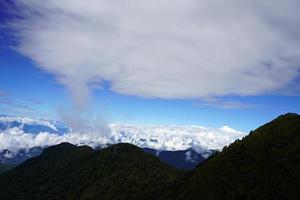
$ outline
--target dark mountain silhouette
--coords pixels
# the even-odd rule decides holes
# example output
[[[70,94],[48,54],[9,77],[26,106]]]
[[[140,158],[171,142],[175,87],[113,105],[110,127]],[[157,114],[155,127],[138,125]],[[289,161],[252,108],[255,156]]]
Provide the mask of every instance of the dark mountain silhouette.
[[[1,174],[12,169],[15,165],[11,164],[6,164],[0,163],[0,174]]]
[[[185,150],[171,151],[167,151],[148,148],[143,148],[144,152],[149,153],[160,158],[160,160],[169,165],[178,169],[183,170],[191,170],[195,168],[198,164],[205,160],[207,156],[211,154],[215,150],[211,150],[202,152],[197,152],[191,148]],[[6,150],[0,151],[0,164],[14,165],[15,166],[20,164],[28,159],[38,156],[46,147],[35,147],[27,149],[21,149],[16,153]],[[94,148],[97,150],[101,150],[102,146]],[[7,154],[12,155],[7,158]]]
[[[178,171],[164,164],[156,157],[143,152],[143,150],[133,145],[127,144],[118,144],[99,151],[95,151],[91,148],[86,146],[81,147],[77,147],[68,143],[63,143],[48,148],[39,156],[26,161],[14,169],[0,176],[0,194],[1,200],[16,199],[40,199],[123,199],[149,199],[150,196],[159,196],[163,189],[176,179],[179,174]]]
[[[172,151],[162,151],[154,149],[148,148],[144,148],[144,152],[154,155],[161,159],[160,160],[169,165],[178,169],[183,170],[190,170],[194,169],[197,165],[205,160],[207,154],[210,155],[213,150],[210,152],[199,153],[192,149],[192,148],[184,150]]]
[[[201,163],[195,170],[185,173],[172,168],[164,164],[156,157],[146,153],[138,147],[128,144],[119,144],[97,151],[85,146],[79,147],[66,143],[47,148],[40,156],[28,160],[12,170],[0,175],[0,194],[1,200],[16,199],[31,199],[117,199],[168,199],[177,200],[181,199],[226,200],[283,200],[300,200],[300,116],[296,114],[286,114],[257,129],[241,140],[235,142]]]
[[[24,149],[20,149],[17,153],[7,150],[0,151],[0,163],[3,164],[14,165],[18,165],[25,161],[26,160],[37,156],[45,149],[42,147],[32,147],[34,148]],[[11,156],[7,156],[7,154],[9,155]]]
[[[221,152],[214,155],[202,163],[191,173],[179,183],[174,185],[167,193],[163,199],[185,199],[224,200],[239,200],[243,199],[268,200],[293,200],[300,199],[300,116],[296,114],[287,114],[281,116],[252,132],[242,140],[237,141],[225,148]]]

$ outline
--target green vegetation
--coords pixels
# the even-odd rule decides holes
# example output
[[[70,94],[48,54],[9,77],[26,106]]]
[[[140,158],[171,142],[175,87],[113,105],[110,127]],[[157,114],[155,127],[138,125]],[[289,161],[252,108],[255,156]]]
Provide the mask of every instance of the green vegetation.
[[[300,198],[300,116],[295,114],[286,114],[259,128],[252,132],[241,141],[236,141],[228,147],[224,148],[223,151],[215,155],[200,165],[182,181],[178,184],[173,186],[164,197],[166,199],[181,199],[228,200],[243,199],[268,200],[286,200],[291,199],[296,200]]]
[[[237,141],[215,154],[198,166],[195,170],[185,173],[176,170],[164,164],[156,157],[145,153],[139,148],[129,144],[118,144],[99,151],[95,151],[88,147],[78,147],[65,143],[48,148],[39,156],[29,160],[12,170],[0,175],[0,194],[1,200],[20,199],[24,200],[47,199],[80,199],[84,200],[89,199],[129,199],[136,200],[143,199],[180,200],[184,199],[223,200],[300,200],[300,116],[295,114],[286,114],[259,128],[251,133],[243,139]]]
[[[15,199],[32,200],[36,199],[40,200],[45,199],[103,199],[149,199],[150,196],[159,196],[163,189],[171,183],[180,173],[176,170],[162,163],[157,157],[144,153],[142,149],[129,144],[118,144],[99,151],[95,151],[88,147],[77,147],[68,143],[64,143],[59,145],[48,148],[39,156],[29,160],[12,170],[0,176],[0,194],[1,200]]]

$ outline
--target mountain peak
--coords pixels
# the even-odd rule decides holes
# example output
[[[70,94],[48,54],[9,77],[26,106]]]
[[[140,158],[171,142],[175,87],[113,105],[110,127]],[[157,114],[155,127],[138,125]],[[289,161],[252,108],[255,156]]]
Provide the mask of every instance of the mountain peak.
[[[300,117],[300,115],[296,113],[287,113],[282,115],[281,115],[277,118],[274,120],[279,119],[284,119],[293,118],[297,117],[295,118],[299,117]]]
[[[67,142],[65,142],[55,145],[49,147],[44,150],[42,154],[53,152],[54,153],[64,152],[68,152],[77,150],[78,147],[72,144]]]
[[[238,140],[222,150],[222,151],[209,158],[198,166],[185,181],[184,185],[179,186],[171,191],[179,191],[169,195],[167,199],[248,199],[299,199],[300,195],[298,185],[300,178],[299,164],[300,156],[300,115],[292,113],[287,113],[258,128],[242,139]]]
[[[248,136],[250,136],[254,134],[262,134],[262,133],[270,135],[269,139],[274,139],[271,137],[285,137],[287,141],[288,140],[293,140],[295,135],[296,136],[300,136],[300,115],[299,115],[295,113],[286,113],[288,114],[281,115],[275,119],[264,125],[258,128],[253,132]],[[286,137],[289,136],[291,137]]]
[[[158,196],[162,190],[174,181],[179,172],[163,163],[156,157],[143,152],[143,150],[133,145],[124,143],[113,145],[104,149],[87,154],[80,154],[80,150],[87,148],[85,147],[77,147],[68,143],[63,143],[53,147],[49,147],[40,156],[28,160],[12,171],[0,175],[0,188],[4,190],[0,192],[1,199],[41,199],[40,193],[47,197],[47,199],[77,199],[80,195],[80,199],[121,199],[149,199],[150,196]],[[23,193],[15,193],[15,189],[11,190],[13,188],[22,188]],[[59,153],[64,155],[57,159]],[[10,190],[11,192],[2,192]],[[14,181],[18,179],[16,183]]]

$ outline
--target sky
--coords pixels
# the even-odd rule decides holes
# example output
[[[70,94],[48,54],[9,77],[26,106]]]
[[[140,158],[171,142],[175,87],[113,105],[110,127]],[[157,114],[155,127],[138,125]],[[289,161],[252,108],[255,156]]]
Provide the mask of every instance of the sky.
[[[221,127],[225,125],[246,132],[254,129],[281,114],[289,112],[300,113],[300,12],[300,2],[296,0],[276,1],[272,0],[261,1],[223,0],[219,1],[175,0],[154,1],[146,0],[111,1],[97,0],[84,1],[60,0],[41,1],[37,0],[3,0],[0,4],[0,114],[6,114],[39,118],[58,119],[65,120],[67,114],[86,118],[92,116],[109,123],[199,125],[207,127]]]

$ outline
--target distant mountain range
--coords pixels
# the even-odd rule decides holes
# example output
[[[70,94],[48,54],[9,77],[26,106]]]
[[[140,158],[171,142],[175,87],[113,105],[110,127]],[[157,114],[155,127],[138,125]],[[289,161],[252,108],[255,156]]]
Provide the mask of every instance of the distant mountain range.
[[[68,143],[64,143],[47,148],[39,156],[29,159],[15,168],[0,175],[0,194],[1,200],[65,199],[99,199],[106,200],[119,199],[180,200],[184,199],[225,200],[256,199],[261,200],[295,200],[300,199],[299,185],[300,181],[300,116],[296,114],[285,114],[257,129],[241,140],[236,141],[221,151],[217,152],[201,163],[193,170],[186,172],[170,167],[162,162],[157,157],[145,152],[145,150],[130,144],[119,143],[99,150],[95,150],[87,146],[78,147]]]
[[[94,148],[101,148],[112,144],[123,143],[130,143],[138,146],[142,148],[147,152],[157,156],[167,163],[180,169],[191,169],[206,158],[213,152],[220,149],[224,146],[245,135],[245,134],[225,126],[221,128],[206,128],[198,126],[142,126],[126,125],[108,124],[108,130],[104,133],[98,133],[91,129],[81,132],[76,132],[60,121],[51,120],[33,119],[25,117],[20,117],[4,115],[0,115],[0,163],[13,164],[18,164],[29,158],[39,155],[44,148],[63,142],[68,142],[77,145],[88,145]]]
[[[0,130],[4,131],[5,130],[12,128],[18,128],[23,129],[24,133],[28,133],[37,134],[41,132],[45,132],[55,134],[64,134],[71,131],[70,130],[64,123],[63,123],[59,121],[53,120],[33,119],[25,117],[20,117],[5,115],[0,115]]]

